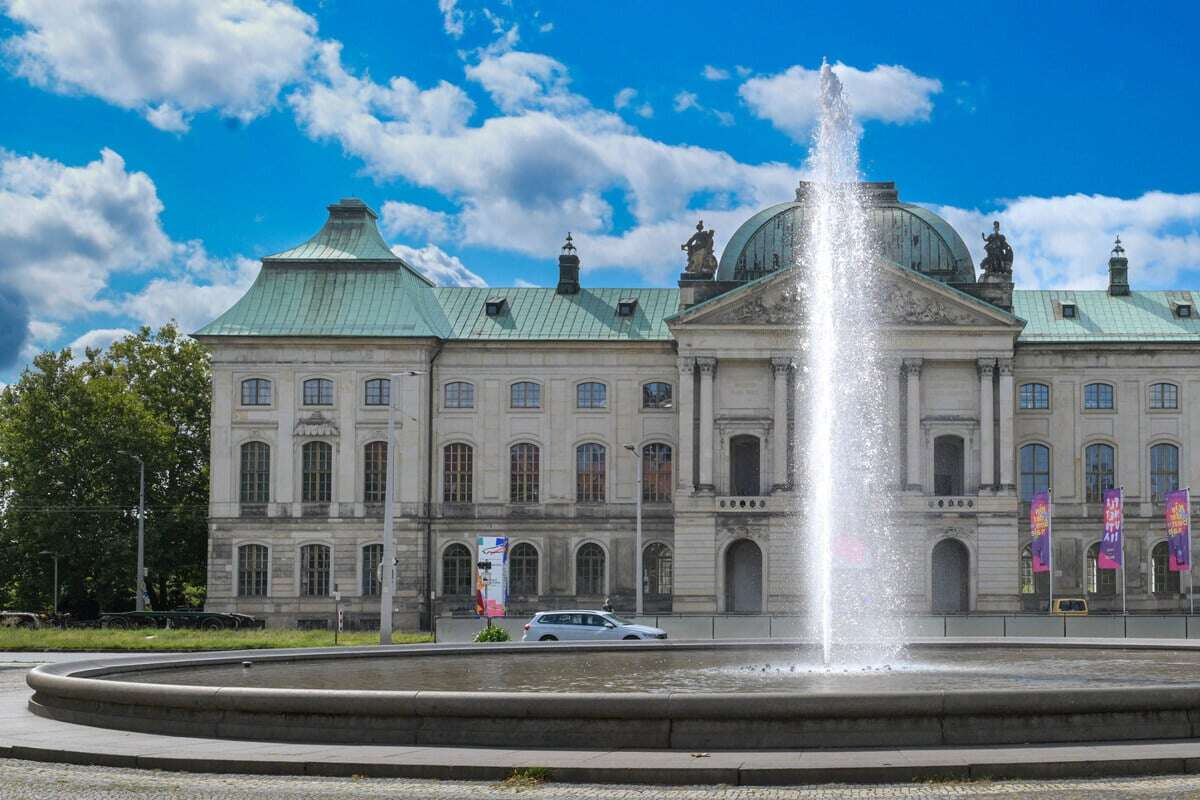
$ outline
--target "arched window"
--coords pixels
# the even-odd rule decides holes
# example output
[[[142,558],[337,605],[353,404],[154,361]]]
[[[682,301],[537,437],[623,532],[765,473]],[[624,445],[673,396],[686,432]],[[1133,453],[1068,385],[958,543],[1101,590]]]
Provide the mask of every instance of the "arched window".
[[[380,570],[383,556],[383,544],[370,544],[362,547],[362,560],[361,593],[365,596],[377,596],[381,594]]]
[[[328,596],[330,592],[330,574],[331,556],[330,547],[320,544],[310,544],[300,547],[300,595],[305,596]]]
[[[322,378],[306,379],[303,384],[303,405],[308,406],[324,406],[333,404],[334,390],[334,385],[332,380]]]
[[[584,503],[604,502],[606,498],[606,449],[602,444],[588,443],[577,447],[577,502]]]
[[[643,385],[642,407],[646,409],[663,409],[672,407],[672,384],[664,382],[650,382]]]
[[[380,504],[386,502],[387,464],[388,466],[387,442],[381,441],[367,443],[364,447],[364,502],[368,504]]]
[[[443,492],[443,501],[449,503],[473,503],[473,450],[471,446],[463,443],[448,444],[444,449]]]
[[[1085,479],[1086,493],[1085,500],[1089,503],[1102,503],[1104,490],[1115,488],[1115,452],[1113,446],[1101,443],[1088,446],[1085,450]]]
[[[1087,551],[1085,568],[1086,580],[1086,590],[1089,594],[1104,595],[1114,595],[1116,591],[1116,569],[1100,569],[1098,561],[1100,544],[1095,542]]]
[[[1088,410],[1110,410],[1114,408],[1114,397],[1112,385],[1105,383],[1091,383],[1084,386],[1084,408]]]
[[[444,407],[450,409],[467,409],[474,408],[474,387],[472,383],[457,381],[444,384]]]
[[[528,543],[520,543],[513,547],[509,555],[509,586],[510,594],[519,595],[538,595],[538,587],[539,556],[535,547]]]
[[[472,560],[470,550],[463,544],[451,544],[442,552],[442,596],[469,596],[472,592]]]
[[[643,592],[648,595],[671,595],[673,588],[673,564],[672,551],[667,545],[660,543],[652,543],[643,550]]]
[[[605,591],[605,555],[603,549],[596,543],[586,543],[577,550],[576,561],[576,595],[603,595]]]
[[[1155,410],[1172,409],[1178,409],[1178,388],[1175,384],[1167,383],[1157,383],[1150,386],[1150,408]]]
[[[252,378],[241,381],[241,406],[269,406],[272,401],[272,388],[270,379]]]
[[[269,553],[266,545],[252,544],[238,546],[238,595],[244,597],[265,597],[268,593],[269,567]]]
[[[1159,542],[1152,551],[1151,592],[1155,594],[1180,594],[1180,577],[1181,573],[1169,570],[1169,548],[1167,542]]]
[[[511,408],[540,408],[541,386],[534,382],[518,382],[511,385],[510,390]]]
[[[332,446],[325,442],[316,441],[306,443],[302,449],[302,503],[330,503],[332,496]]]
[[[963,494],[964,458],[964,446],[963,439],[956,435],[945,435],[934,438],[934,494],[940,496],[958,496]]]
[[[365,383],[365,404],[369,406],[389,406],[391,401],[390,394],[390,379],[382,378],[369,379]]]
[[[1019,570],[1019,574],[1020,586],[1019,590],[1021,594],[1033,594],[1035,590],[1034,575],[1033,569],[1031,548],[1027,546],[1021,552]]]
[[[241,447],[240,491],[239,495],[241,504],[261,505],[269,502],[270,486],[270,447],[262,442],[246,442]]]
[[[1050,394],[1048,385],[1040,383],[1028,383],[1020,385],[1019,394],[1019,408],[1025,410],[1043,410],[1049,408],[1049,400]]]
[[[642,447],[642,500],[649,503],[670,501],[672,494],[672,449],[669,445],[661,443],[652,443]]]
[[[538,446],[531,443],[519,443],[510,448],[510,503],[539,503],[540,475],[540,452]]]
[[[1030,501],[1034,493],[1048,489],[1050,484],[1049,448],[1040,444],[1027,444],[1020,449],[1020,462],[1021,500]]]
[[[1165,494],[1179,488],[1179,451],[1176,446],[1169,444],[1159,444],[1151,447],[1150,451],[1151,471],[1151,493],[1153,502],[1162,502]]]
[[[598,382],[585,382],[577,385],[577,408],[587,409],[607,408],[607,389],[606,384]]]

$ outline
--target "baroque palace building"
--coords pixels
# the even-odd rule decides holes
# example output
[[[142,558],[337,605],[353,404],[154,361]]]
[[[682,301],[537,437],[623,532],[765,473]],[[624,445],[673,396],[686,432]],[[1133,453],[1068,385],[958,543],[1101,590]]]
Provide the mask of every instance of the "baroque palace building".
[[[477,536],[509,536],[509,609],[513,615],[556,606],[632,606],[635,589],[635,491],[642,474],[645,607],[652,613],[795,613],[804,582],[790,510],[800,489],[790,442],[803,434],[805,412],[797,390],[796,238],[806,229],[804,185],[795,199],[756,213],[733,234],[717,262],[710,232],[698,226],[678,288],[587,288],[568,237],[553,288],[436,287],[388,249],[369,207],[353,198],[331,205],[327,223],[308,242],[263,260],[258,280],[232,308],[194,335],[212,351],[213,383],[208,608],[251,613],[278,625],[330,625],[335,589],[352,622],[377,625],[389,401],[397,391],[397,627],[427,626],[429,614],[473,613]],[[1014,291],[1011,250],[996,226],[979,273],[959,233],[926,208],[902,202],[893,183],[865,184],[883,288],[861,311],[878,317],[888,355],[886,395],[894,440],[896,505],[904,604],[911,613],[1035,610],[1046,596],[1045,576],[1030,571],[1026,498],[1043,487],[1054,490],[1055,595],[1087,596],[1093,608],[1121,608],[1119,576],[1096,567],[1103,489],[1123,485],[1126,499],[1126,591],[1129,610],[1182,609],[1179,574],[1168,572],[1160,496],[1200,478],[1200,318],[1191,291],[1132,291],[1120,240],[1109,255],[1107,290]],[[1099,272],[1109,244],[1097,242]]]

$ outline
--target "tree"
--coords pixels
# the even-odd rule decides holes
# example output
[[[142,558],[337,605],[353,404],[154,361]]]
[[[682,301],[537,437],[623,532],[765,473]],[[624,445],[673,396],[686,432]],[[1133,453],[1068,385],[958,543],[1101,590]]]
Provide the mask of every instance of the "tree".
[[[86,618],[101,610],[120,610],[133,606],[139,470],[133,455],[141,456],[146,466],[146,542],[147,586],[152,607],[169,609],[204,582],[211,374],[204,349],[168,324],[154,334],[147,327],[101,351],[88,349],[82,362],[73,361],[70,350],[41,354],[0,397],[0,598],[27,609],[50,606],[52,562],[38,553],[47,549],[60,554],[61,608]]]

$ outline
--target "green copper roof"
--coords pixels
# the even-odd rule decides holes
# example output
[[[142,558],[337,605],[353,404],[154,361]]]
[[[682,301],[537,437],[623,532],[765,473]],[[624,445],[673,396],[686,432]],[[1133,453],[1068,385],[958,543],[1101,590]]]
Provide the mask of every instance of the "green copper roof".
[[[398,267],[372,267],[288,266],[266,264],[249,290],[233,307],[198,332],[197,336],[360,336],[449,338],[452,331],[427,282],[397,260]]]
[[[1029,322],[1018,339],[1022,344],[1045,343],[1155,342],[1200,342],[1200,318],[1196,317],[1199,294],[1188,291],[1135,291],[1127,296],[1111,296],[1104,290],[1015,290],[1013,299],[1014,313]],[[1173,304],[1191,304],[1193,317],[1177,318]],[[1076,318],[1063,318],[1060,305],[1064,303],[1073,303],[1076,307]]]
[[[678,290],[673,288],[649,288],[627,289],[612,288],[582,289],[575,295],[560,295],[552,288],[462,288],[439,287],[432,290],[453,328],[453,339],[480,340],[668,340],[672,338],[663,320],[678,309]],[[503,297],[507,303],[504,312],[494,317],[486,316],[485,301]],[[620,317],[617,313],[618,301],[637,300],[632,317]]]
[[[301,245],[265,258],[263,262],[286,261],[324,262],[367,261],[399,262],[399,258],[393,254],[379,232],[376,223],[377,215],[362,201],[356,198],[344,198],[338,203],[328,206],[329,216],[323,227],[312,237]]]

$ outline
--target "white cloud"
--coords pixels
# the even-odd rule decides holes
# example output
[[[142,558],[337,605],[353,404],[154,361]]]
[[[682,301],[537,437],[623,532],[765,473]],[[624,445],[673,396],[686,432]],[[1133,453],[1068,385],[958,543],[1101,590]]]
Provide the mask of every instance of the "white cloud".
[[[517,278],[514,282],[514,286],[518,288],[541,288],[541,285],[522,278]]]
[[[436,241],[441,241],[456,238],[456,221],[453,216],[445,212],[437,211],[419,205],[396,201],[388,201],[383,204],[381,212],[381,219],[384,232],[388,236],[405,235],[425,238]]]
[[[997,219],[1014,250],[1014,280],[1019,288],[1103,288],[1107,286],[1107,263],[1115,236],[1119,233],[1128,255],[1130,281],[1135,289],[1170,288],[1177,286],[1182,273],[1200,268],[1200,193],[1180,194],[1149,192],[1133,199],[1081,194],[1051,197],[1024,197],[1003,201],[994,210],[963,209],[946,206],[929,206],[946,219],[961,233],[978,265],[984,256],[981,234],[991,231],[992,221]]]
[[[645,102],[637,107],[636,112],[639,116],[648,119],[654,117],[654,110],[649,102]]]
[[[716,118],[721,125],[728,127],[734,125],[735,121],[733,114],[729,112],[715,109],[710,109],[711,112]]]
[[[548,22],[540,25],[538,29],[540,33],[548,33],[554,30],[554,22]]]
[[[58,92],[91,95],[123,108],[140,111],[154,126],[171,131],[187,130],[187,115],[211,109],[246,122],[265,113],[274,105],[282,87],[302,77],[315,45],[316,20],[290,3],[279,0],[132,0],[116,3],[97,0],[8,0],[5,10],[23,29],[3,44],[18,74],[38,86]]]
[[[631,87],[625,87],[618,91],[614,97],[613,106],[618,110],[623,109],[630,105],[638,93],[637,90]]]
[[[457,8],[457,4],[458,0],[438,0],[438,6],[440,11],[443,15],[443,24],[444,30],[447,34],[456,39],[460,38],[464,32],[464,15],[461,9]]]
[[[928,120],[933,107],[933,96],[941,92],[942,84],[938,80],[920,76],[900,65],[878,65],[867,72],[838,62],[832,68],[844,85],[847,102],[859,121],[874,120],[900,124]],[[819,109],[819,69],[810,70],[797,65],[780,74],[750,78],[739,87],[739,94],[755,114],[799,141],[806,141]]]
[[[676,112],[681,112],[689,109],[700,108],[698,97],[695,93],[684,90],[676,94],[673,101],[673,107]]]
[[[301,128],[314,139],[337,141],[349,155],[362,159],[368,173],[381,180],[400,179],[437,192],[454,205],[461,243],[541,256],[556,253],[566,230],[599,236],[614,235],[613,199],[624,204],[636,228],[678,218],[690,208],[720,196],[721,207],[757,207],[791,197],[800,171],[781,163],[745,164],[720,151],[661,142],[640,135],[614,113],[599,110],[570,89],[569,76],[560,63],[540,54],[518,53],[484,57],[468,73],[486,86],[505,113],[468,126],[468,112],[455,115],[452,124],[433,126],[423,123],[420,107],[380,103],[377,95],[408,79],[394,77],[386,86],[343,70],[335,46],[326,46],[322,54],[324,76],[289,97]],[[639,268],[658,279],[677,271],[678,242],[666,253],[616,248],[602,263]],[[682,227],[683,240],[695,223]],[[446,95],[457,90],[446,85]]]
[[[229,309],[249,289],[260,269],[260,262],[239,256],[228,260],[211,258],[199,241],[177,245],[177,258],[165,271],[136,293],[123,297],[118,304],[119,311],[142,324],[156,327],[175,319],[183,333],[191,333]]]
[[[460,259],[445,252],[435,245],[431,244],[419,249],[400,244],[391,246],[392,252],[412,266],[436,284],[442,286],[485,287],[487,283],[479,276],[469,270]]]
[[[735,66],[735,71],[738,77],[743,79],[748,77],[752,74],[753,70],[751,68],[741,65]]]
[[[728,70],[709,65],[705,65],[701,74],[704,79],[711,81],[721,81],[729,79],[731,77]]]
[[[132,334],[130,330],[123,328],[102,328],[91,330],[78,337],[67,345],[71,349],[73,357],[77,360],[82,360],[87,349],[105,349],[113,343]]]
[[[707,107],[701,103],[695,93],[686,90],[678,92],[674,99],[674,111],[683,112],[690,110],[698,111],[712,116],[723,126],[732,126],[735,122],[733,114],[729,112]]]

